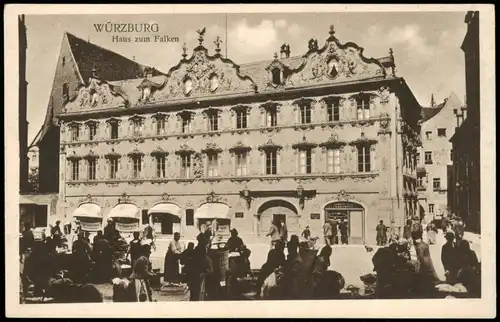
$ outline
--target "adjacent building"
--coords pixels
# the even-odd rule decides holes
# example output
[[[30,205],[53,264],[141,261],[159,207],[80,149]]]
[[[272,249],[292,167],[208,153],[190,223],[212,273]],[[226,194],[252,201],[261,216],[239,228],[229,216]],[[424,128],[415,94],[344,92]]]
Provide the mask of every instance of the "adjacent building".
[[[454,186],[452,212],[463,218],[469,229],[480,233],[480,196],[481,186],[480,173],[480,78],[479,27],[479,11],[469,11],[466,15],[467,32],[461,47],[464,52],[465,60],[466,98],[465,107],[456,111],[456,132],[450,140],[453,146],[453,182]]]
[[[179,63],[164,74],[149,68],[141,69],[142,75],[123,74],[127,69],[117,60],[101,59],[96,50],[107,51],[66,33],[60,59],[70,65],[79,64],[77,56],[65,53],[76,42],[81,53],[94,53],[91,57],[78,56],[88,62],[85,74],[69,74],[76,77],[69,89],[52,93],[62,104],[58,110],[50,109],[58,123],[51,128],[57,138],[59,194],[56,218],[64,220],[79,216],[87,229],[99,229],[106,218],[113,217],[122,231],[136,230],[140,224],[152,223],[160,238],[179,231],[186,239],[195,238],[200,223],[218,221],[220,231],[236,227],[246,242],[264,241],[272,219],[286,222],[290,234],[299,234],[308,224],[314,235],[321,236],[324,222],[331,219],[348,219],[350,242],[361,244],[375,242],[375,228],[380,219],[401,227],[407,217],[415,215],[418,208],[417,179],[417,151],[420,144],[420,106],[403,78],[396,76],[393,53],[381,59],[365,58],[359,45],[339,42],[332,26],[324,45],[320,48],[316,39],[308,40],[309,50],[301,56],[290,56],[290,47],[285,44],[272,60],[239,65],[221,55],[217,37],[215,53],[211,54],[203,45],[204,36],[200,33],[199,44],[189,56],[185,45]],[[40,167],[43,152],[40,145]]]
[[[417,188],[419,192],[420,215],[425,214],[430,218],[438,218],[447,213],[451,205],[448,192],[454,188],[448,185],[452,177],[449,177],[449,169],[452,165],[453,155],[452,145],[448,140],[453,136],[456,126],[455,115],[455,111],[462,108],[463,104],[455,93],[451,93],[449,97],[439,104],[435,104],[434,97],[431,98],[431,103],[429,107],[422,107],[421,132],[421,137],[422,145],[419,149],[417,156]]]
[[[18,123],[19,133],[19,158],[20,162],[19,175],[20,193],[27,192],[29,186],[28,183],[28,131],[27,110],[27,87],[28,85],[26,77],[26,62],[27,40],[25,17],[23,14],[18,17],[19,61],[19,94],[18,117],[19,125]]]

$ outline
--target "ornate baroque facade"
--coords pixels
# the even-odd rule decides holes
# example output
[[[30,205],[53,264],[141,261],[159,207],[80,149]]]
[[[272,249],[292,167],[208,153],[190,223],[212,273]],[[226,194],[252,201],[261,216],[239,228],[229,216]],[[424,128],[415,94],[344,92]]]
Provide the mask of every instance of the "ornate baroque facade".
[[[405,217],[415,214],[418,199],[416,191],[416,155],[420,140],[420,106],[402,78],[396,76],[393,55],[380,59],[366,59],[356,44],[339,42],[332,27],[324,47],[319,48],[315,39],[309,40],[309,51],[300,57],[283,58],[257,64],[238,65],[221,56],[217,37],[215,54],[211,56],[203,45],[203,34],[189,59],[186,47],[179,63],[165,75],[155,76],[146,72],[145,77],[115,81],[101,79],[98,64],[89,79],[64,106],[58,117],[61,137],[58,216],[68,220],[79,206],[89,203],[98,204],[104,218],[119,204],[131,204],[139,210],[141,223],[146,223],[148,210],[162,208],[152,217],[156,230],[166,235],[178,230],[186,239],[197,235],[197,218],[215,216],[231,218],[231,227],[237,228],[245,240],[264,240],[271,219],[285,220],[290,233],[299,234],[308,224],[315,235],[321,236],[323,223],[328,217],[349,219],[351,243],[372,243],[375,239],[375,227],[379,220],[403,225]],[[201,215],[201,210],[213,204],[221,205],[214,213]]]

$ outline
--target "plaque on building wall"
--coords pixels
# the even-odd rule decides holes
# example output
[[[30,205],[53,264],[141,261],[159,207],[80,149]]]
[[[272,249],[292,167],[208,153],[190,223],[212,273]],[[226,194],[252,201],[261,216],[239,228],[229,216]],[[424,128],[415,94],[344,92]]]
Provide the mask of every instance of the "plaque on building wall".
[[[242,212],[235,212],[235,218],[243,218],[244,217],[244,213]]]
[[[310,215],[310,219],[315,220],[319,220],[320,218],[320,213],[311,213]]]

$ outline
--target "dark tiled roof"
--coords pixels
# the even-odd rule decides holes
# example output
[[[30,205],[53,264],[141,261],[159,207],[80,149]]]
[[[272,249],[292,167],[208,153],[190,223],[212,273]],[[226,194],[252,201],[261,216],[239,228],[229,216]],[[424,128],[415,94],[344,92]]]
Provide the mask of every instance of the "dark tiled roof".
[[[110,81],[114,81],[142,77],[147,66],[138,63],[132,60],[114,52],[79,38],[69,33],[66,33],[69,45],[81,75],[85,83],[92,75],[92,69],[97,65],[100,78]],[[153,76],[164,74],[154,69]]]
[[[424,122],[430,119],[440,112],[445,105],[445,102],[442,103],[434,107],[422,107],[421,110],[421,122]]]

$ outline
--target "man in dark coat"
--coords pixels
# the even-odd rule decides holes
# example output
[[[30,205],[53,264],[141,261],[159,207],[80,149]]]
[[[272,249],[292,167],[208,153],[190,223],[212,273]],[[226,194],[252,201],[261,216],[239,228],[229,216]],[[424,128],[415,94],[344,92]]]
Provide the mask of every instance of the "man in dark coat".
[[[441,256],[441,260],[445,271],[445,275],[448,283],[455,284],[455,282],[458,270],[458,253],[457,248],[454,244],[454,234],[451,232],[447,232],[445,236],[446,242],[442,247]]]

